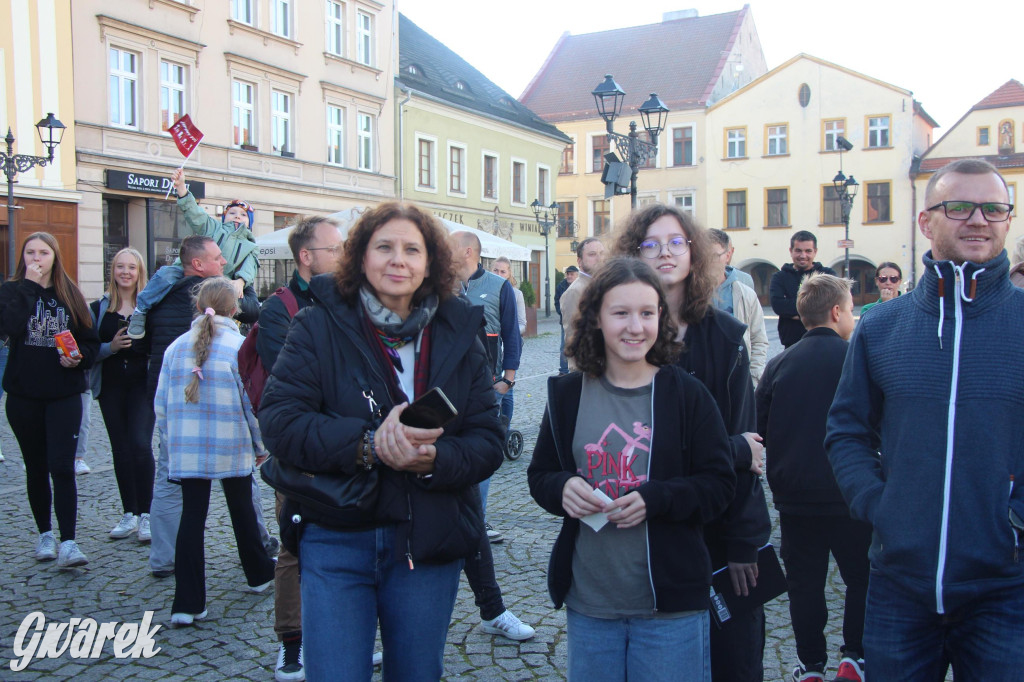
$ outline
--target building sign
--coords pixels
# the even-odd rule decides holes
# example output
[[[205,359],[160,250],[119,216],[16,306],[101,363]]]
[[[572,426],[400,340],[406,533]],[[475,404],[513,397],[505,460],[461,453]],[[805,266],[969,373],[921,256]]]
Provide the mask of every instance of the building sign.
[[[106,174],[106,187],[110,189],[131,191],[165,195],[172,186],[171,177],[165,176],[153,175],[107,169]],[[198,181],[186,182],[186,186],[197,200],[205,198],[205,183]]]

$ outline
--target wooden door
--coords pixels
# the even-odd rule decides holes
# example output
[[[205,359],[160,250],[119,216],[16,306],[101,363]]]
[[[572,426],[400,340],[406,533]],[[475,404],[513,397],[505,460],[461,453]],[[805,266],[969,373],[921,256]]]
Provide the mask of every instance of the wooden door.
[[[16,228],[16,244],[18,249],[26,237],[35,232],[49,232],[57,240],[65,270],[72,279],[77,282],[78,237],[77,228],[77,204],[24,198],[15,198],[16,205],[22,208],[17,209],[15,218]]]

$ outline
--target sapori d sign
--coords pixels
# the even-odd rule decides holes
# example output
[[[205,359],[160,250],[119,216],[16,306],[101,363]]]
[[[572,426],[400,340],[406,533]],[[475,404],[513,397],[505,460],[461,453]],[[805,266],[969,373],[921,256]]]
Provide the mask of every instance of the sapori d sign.
[[[111,189],[165,195],[172,185],[170,176],[153,175],[107,169],[106,174],[106,188]],[[205,182],[191,181],[186,185],[196,199],[205,198]]]

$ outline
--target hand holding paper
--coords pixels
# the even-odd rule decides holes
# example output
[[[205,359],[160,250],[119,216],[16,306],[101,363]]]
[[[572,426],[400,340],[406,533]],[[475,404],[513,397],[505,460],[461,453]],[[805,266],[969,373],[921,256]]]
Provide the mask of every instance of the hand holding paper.
[[[609,521],[607,512],[602,511],[597,511],[581,518],[580,520],[589,526],[596,532],[605,526]],[[602,508],[614,501],[609,496],[599,489],[591,489],[590,491],[592,498],[599,501]]]

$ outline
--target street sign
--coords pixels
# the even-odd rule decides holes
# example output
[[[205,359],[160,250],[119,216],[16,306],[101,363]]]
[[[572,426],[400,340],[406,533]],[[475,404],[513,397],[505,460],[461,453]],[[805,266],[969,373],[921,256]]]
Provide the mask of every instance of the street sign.
[[[838,248],[843,249],[854,248],[854,241],[851,239],[842,239],[837,242]]]

